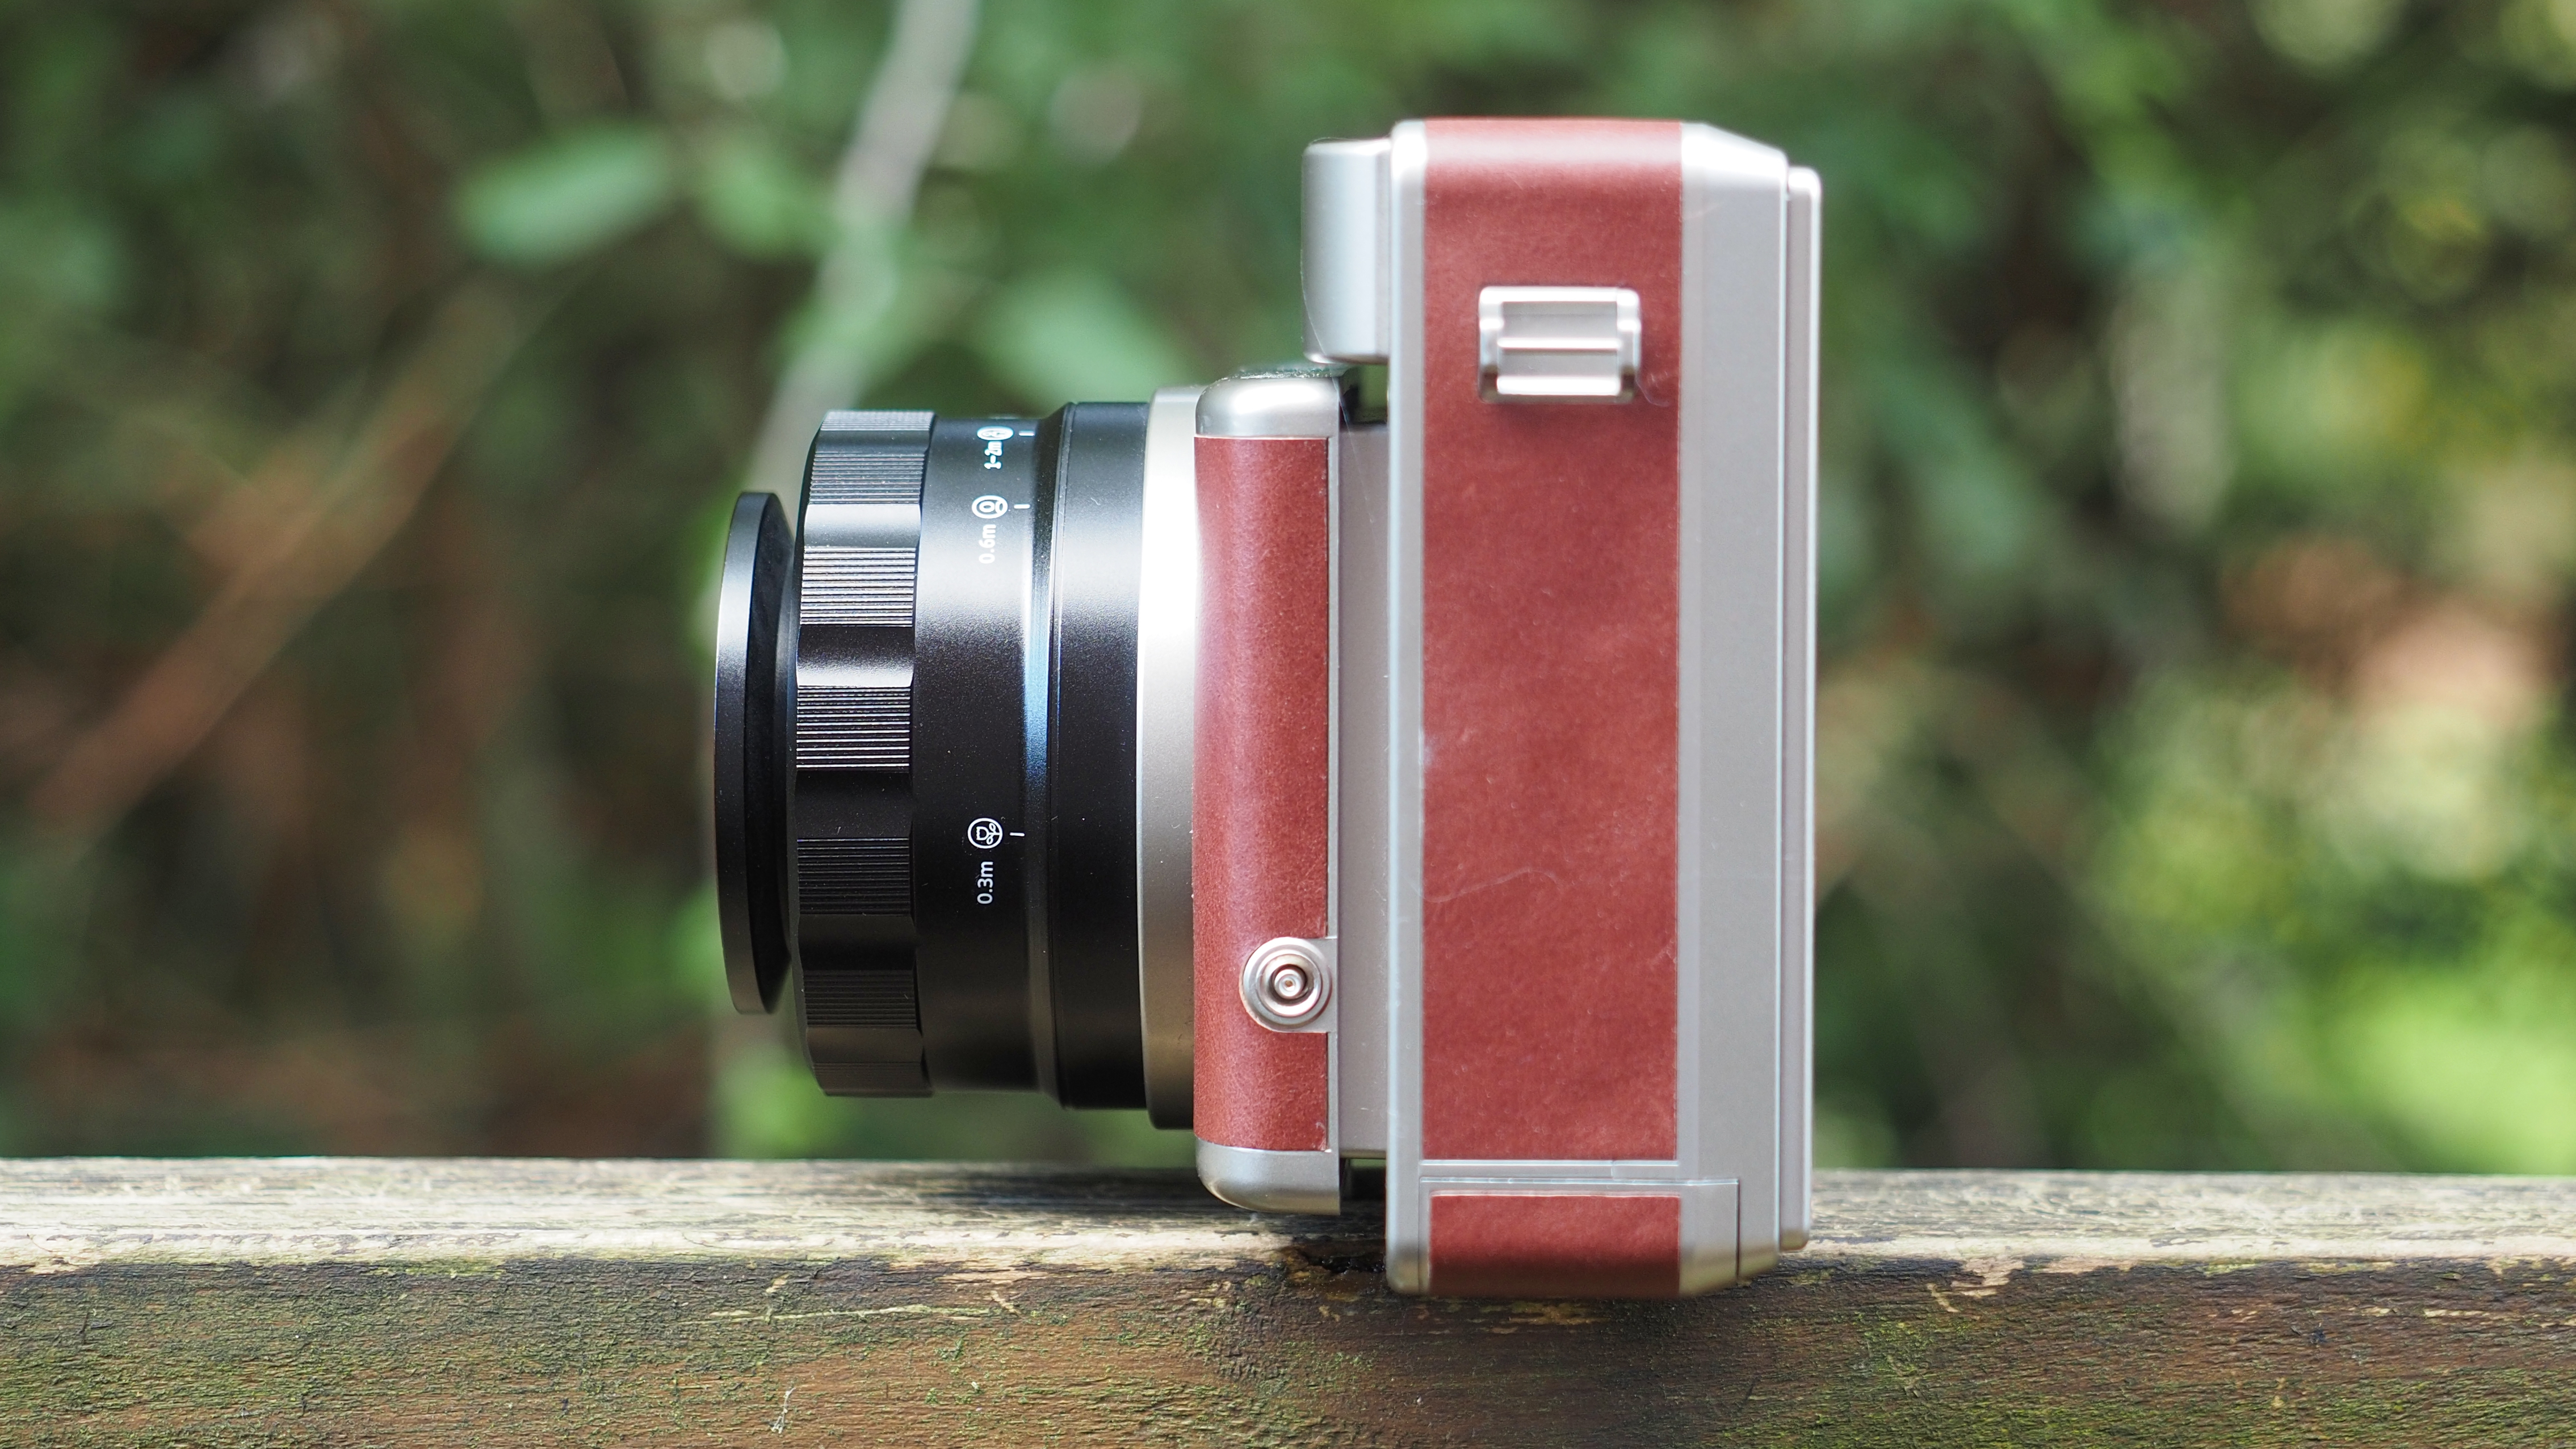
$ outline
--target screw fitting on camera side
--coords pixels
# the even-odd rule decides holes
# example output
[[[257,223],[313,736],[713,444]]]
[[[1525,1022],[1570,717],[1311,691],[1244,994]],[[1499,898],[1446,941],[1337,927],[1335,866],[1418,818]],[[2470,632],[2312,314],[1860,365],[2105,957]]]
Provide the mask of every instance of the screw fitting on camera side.
[[[1248,956],[1241,977],[1241,995],[1247,1011],[1265,1027],[1282,1032],[1305,1030],[1318,1024],[1332,997],[1334,966],[1332,941],[1282,937],[1265,942]]]

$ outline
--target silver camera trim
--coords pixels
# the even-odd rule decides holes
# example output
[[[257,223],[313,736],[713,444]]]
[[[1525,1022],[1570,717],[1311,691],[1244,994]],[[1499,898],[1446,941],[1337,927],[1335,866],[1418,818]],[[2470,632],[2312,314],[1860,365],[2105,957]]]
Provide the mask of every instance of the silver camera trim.
[[[1372,364],[1388,360],[1392,331],[1387,259],[1390,221],[1388,198],[1389,138],[1379,138],[1317,142],[1307,147],[1303,162],[1303,290],[1306,355],[1316,360]]]
[[[1199,1140],[1196,1147],[1196,1168],[1204,1186],[1221,1200],[1238,1207],[1261,1212],[1332,1214],[1340,1212],[1341,1155],[1331,1151],[1286,1151],[1233,1147]]]
[[[1142,500],[1136,691],[1137,932],[1147,1112],[1156,1127],[1187,1128],[1193,1121],[1194,940],[1191,859],[1199,567],[1195,461],[1196,418],[1202,387],[1186,386],[1156,391],[1149,406]]]

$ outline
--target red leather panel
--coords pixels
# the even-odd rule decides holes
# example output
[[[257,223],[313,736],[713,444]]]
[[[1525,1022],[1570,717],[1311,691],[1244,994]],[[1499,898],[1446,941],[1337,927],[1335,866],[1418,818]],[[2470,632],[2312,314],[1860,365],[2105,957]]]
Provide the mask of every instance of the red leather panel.
[[[1676,1141],[1679,498],[1676,404],[1680,333],[1680,130],[1674,122],[1457,120],[1429,122],[1425,187],[1423,627],[1423,1153],[1428,1159],[1672,1158]],[[1484,285],[1626,286],[1639,293],[1644,333],[1638,400],[1627,404],[1486,402],[1478,394],[1477,296]]]
[[[1253,948],[1277,936],[1321,938],[1328,929],[1330,661],[1329,442],[1321,439],[1201,439],[1195,440],[1202,576],[1193,802],[1194,1020],[1194,1133],[1205,1142],[1274,1150],[1316,1150],[1328,1147],[1328,1037],[1321,1032],[1277,1033],[1256,1022],[1241,1003],[1240,972]]]
[[[1678,1296],[1680,1276],[1680,1198],[1669,1194],[1523,1194],[1434,1192],[1430,1198],[1429,1291],[1441,1296],[1639,1298]]]

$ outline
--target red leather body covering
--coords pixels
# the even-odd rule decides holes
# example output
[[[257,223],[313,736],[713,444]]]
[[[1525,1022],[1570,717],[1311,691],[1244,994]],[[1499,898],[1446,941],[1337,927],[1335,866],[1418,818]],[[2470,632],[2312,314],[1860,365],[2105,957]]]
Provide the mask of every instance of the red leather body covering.
[[[1630,1298],[1674,1297],[1680,1284],[1680,1197],[1672,1194],[1535,1194],[1434,1192],[1430,1200],[1430,1292],[1442,1296]]]
[[[1239,974],[1254,947],[1279,936],[1318,938],[1327,935],[1330,804],[1330,521],[1328,441],[1321,438],[1198,438],[1195,447],[1202,563],[1193,813],[1195,1135],[1209,1143],[1274,1150],[1317,1150],[1329,1147],[1329,1038],[1321,1032],[1279,1033],[1260,1025],[1241,1003]]]
[[[1672,1159],[1676,1152],[1679,502],[1677,410],[1681,315],[1680,129],[1674,122],[1451,120],[1430,122],[1424,187],[1422,1152],[1426,1159]],[[1486,285],[1620,286],[1638,292],[1644,332],[1637,400],[1623,404],[1483,401],[1478,392],[1478,292]],[[1433,1291],[1449,1292],[1487,1253],[1464,1245],[1521,1242],[1510,1223],[1551,1224],[1535,1243],[1593,1226],[1627,1235],[1641,1207],[1578,1197],[1475,1199],[1434,1198]]]

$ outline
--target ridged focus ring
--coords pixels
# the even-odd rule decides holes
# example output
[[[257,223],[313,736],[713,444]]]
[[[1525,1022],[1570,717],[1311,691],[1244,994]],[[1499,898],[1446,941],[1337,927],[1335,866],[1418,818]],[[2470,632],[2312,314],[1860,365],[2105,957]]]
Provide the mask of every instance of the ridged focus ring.
[[[911,840],[915,573],[931,413],[842,411],[828,415],[810,453],[799,528],[793,738],[800,1023],[815,1072],[828,1091],[877,1095],[927,1092],[916,974]]]

